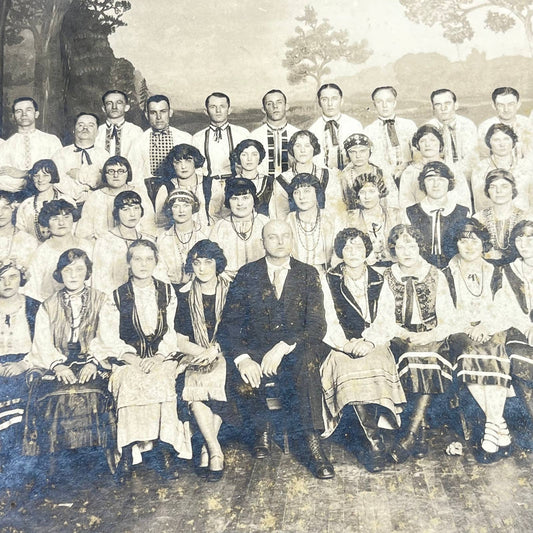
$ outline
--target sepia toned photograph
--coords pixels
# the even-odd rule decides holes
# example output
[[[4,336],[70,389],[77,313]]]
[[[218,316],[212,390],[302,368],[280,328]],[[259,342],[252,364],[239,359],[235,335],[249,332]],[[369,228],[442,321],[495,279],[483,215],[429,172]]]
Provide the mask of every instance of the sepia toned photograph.
[[[533,521],[533,20],[533,0],[225,0],[1,0],[0,13],[0,532],[252,532],[529,532]]]

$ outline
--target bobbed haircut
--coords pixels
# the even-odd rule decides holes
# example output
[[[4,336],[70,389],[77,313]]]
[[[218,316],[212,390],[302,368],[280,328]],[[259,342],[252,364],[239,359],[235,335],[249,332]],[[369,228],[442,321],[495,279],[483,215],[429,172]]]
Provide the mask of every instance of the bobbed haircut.
[[[502,123],[497,123],[490,126],[485,136],[485,143],[489,149],[491,149],[490,142],[493,135],[499,132],[501,132],[505,134],[511,138],[513,147],[515,146],[518,141],[518,136],[512,127]]]
[[[519,102],[520,97],[519,92],[515,89],[512,87],[499,87],[493,90],[491,97],[494,104],[496,103],[496,98],[499,96],[513,95]]]
[[[79,210],[71,203],[64,199],[60,198],[61,199],[50,201],[44,204],[38,216],[38,222],[41,226],[49,228],[50,218],[62,214],[72,214],[73,222],[77,222],[79,220],[80,216]]]
[[[319,209],[324,209],[325,205],[325,192],[323,187],[321,183],[316,176],[308,173],[300,173],[295,176],[290,183],[288,192],[290,200],[294,201],[294,193],[298,188],[305,187],[313,187],[316,193],[317,203]]]
[[[323,90],[328,89],[335,89],[339,94],[341,98],[343,97],[343,93],[341,89],[338,84],[332,83],[325,83],[327,84],[324,84],[318,89],[317,94],[317,100],[320,100],[321,94]]]
[[[434,135],[438,139],[440,148],[439,149],[441,153],[444,149],[444,140],[442,135],[439,130],[435,127],[429,124],[425,124],[418,129],[413,136],[412,141],[413,146],[418,150],[420,150],[419,142],[423,136],[430,134]]]
[[[86,266],[87,271],[85,276],[85,280],[89,279],[92,273],[92,262],[84,250],[77,248],[72,248],[63,252],[59,257],[55,271],[53,273],[53,279],[59,283],[63,283],[62,270],[69,265],[78,259],[83,259]]]
[[[167,219],[170,228],[174,223],[172,212],[172,208],[174,204],[178,201],[189,203],[192,207],[192,214],[199,212],[200,208],[200,203],[196,195],[192,191],[176,189],[167,196],[163,208],[163,213]]]
[[[392,257],[396,257],[396,250],[395,252],[396,245],[399,239],[403,235],[407,235],[414,239],[418,245],[422,256],[424,252],[424,241],[423,236],[420,230],[413,226],[408,224],[398,224],[391,229],[388,239],[388,246]]]
[[[233,196],[239,196],[249,194],[251,194],[254,200],[254,206],[257,206],[258,202],[257,190],[254,183],[250,180],[246,178],[236,177],[228,179],[226,182],[225,193],[224,207],[230,208],[230,198]]]
[[[0,190],[0,199],[4,199],[9,205],[16,203],[16,198],[14,194],[10,192]]]
[[[371,240],[369,236],[364,232],[358,229],[352,227],[348,227],[338,232],[335,238],[334,243],[334,249],[337,256],[341,259],[343,259],[343,251],[346,244],[349,240],[359,238],[361,239],[365,247],[366,258],[369,256],[373,249]]]
[[[27,101],[31,102],[36,112],[38,111],[38,105],[36,101],[36,100],[31,97],[27,96],[17,97],[13,102],[12,107],[12,111],[14,114],[15,110],[15,105],[21,102]]]
[[[60,179],[57,167],[54,161],[50,159],[41,159],[34,163],[32,167],[28,172],[28,176],[31,180],[41,171],[51,176],[50,184],[59,183]]]
[[[521,257],[516,246],[516,241],[518,237],[525,235],[527,230],[530,229],[533,236],[533,220],[522,220],[516,224],[512,230],[510,235],[509,242],[511,249],[512,257],[515,258]]]
[[[112,94],[119,94],[123,97],[126,104],[130,103],[129,102],[129,99],[127,94],[123,91],[118,89],[110,89],[103,94],[101,98],[103,104],[105,107],[105,103],[106,97]]]
[[[95,113],[91,112],[81,111],[76,115],[74,123],[77,124],[78,121],[80,117],[85,116],[89,116],[93,117],[96,121],[96,125],[99,126],[100,124],[100,120],[98,116]]]
[[[184,269],[186,273],[191,274],[193,273],[193,262],[198,258],[212,259],[215,260],[216,266],[216,274],[218,275],[224,271],[227,265],[227,260],[221,247],[217,243],[207,239],[202,239],[194,244],[188,253]]]
[[[455,184],[455,177],[453,173],[449,167],[444,163],[440,161],[433,161],[425,164],[423,168],[418,177],[419,189],[426,194],[427,194],[425,183],[425,178],[437,175],[444,178],[448,179],[448,191],[454,190]]]
[[[206,97],[204,105],[207,110],[209,103],[209,99],[212,97],[220,98],[224,98],[226,101],[229,108],[231,104],[229,96],[224,93],[220,92],[214,92],[212,93]]]
[[[514,199],[518,194],[516,186],[516,181],[513,175],[509,171],[502,169],[493,169],[486,175],[485,180],[484,192],[487,197],[490,198],[489,191],[491,184],[495,181],[499,179],[503,179],[509,182],[512,186],[512,198]]]
[[[147,239],[141,239],[136,240],[132,242],[127,251],[126,258],[128,264],[130,264],[131,260],[133,256],[133,252],[140,247],[145,247],[150,249],[154,254],[156,265],[159,261],[159,251],[157,245],[153,242]]]
[[[457,102],[457,97],[455,93],[451,90],[446,88],[442,88],[433,91],[430,96],[430,100],[433,105],[434,101],[434,98],[439,95],[449,93],[451,96],[454,103]]]
[[[134,191],[127,190],[119,193],[114,199],[112,215],[116,225],[120,223],[119,214],[120,209],[127,206],[138,205],[141,207],[141,217],[144,216],[144,209],[140,195]]]
[[[492,247],[492,245],[489,231],[481,222],[473,218],[467,218],[463,220],[456,226],[454,234],[454,242],[456,243],[461,239],[465,238],[467,239],[476,236],[481,240],[483,247],[483,253],[488,252]]]
[[[232,168],[235,173],[235,165],[240,165],[240,158],[242,154],[246,149],[250,147],[254,147],[258,151],[259,155],[259,164],[263,161],[266,155],[266,152],[261,142],[254,139],[245,139],[237,144],[230,156],[230,160],[232,164]]]
[[[201,168],[205,162],[205,158],[197,148],[187,143],[183,143],[175,146],[171,149],[164,161],[164,167],[165,171],[164,174],[167,180],[178,178],[173,163],[185,159],[192,159],[194,162],[195,169]]]
[[[371,99],[374,100],[377,93],[383,90],[387,90],[391,92],[393,94],[394,98],[397,98],[398,93],[396,89],[392,86],[379,86],[381,87],[377,87],[372,91],[371,95]]]
[[[16,263],[14,259],[9,258],[3,261],[0,260],[0,277],[11,268],[15,269],[19,272],[20,278],[20,287],[24,286],[28,280],[27,273],[27,269],[23,266]]]
[[[267,96],[275,93],[279,93],[283,96],[285,104],[287,103],[287,98],[285,94],[282,90],[278,89],[272,89],[267,92],[267,94],[266,92],[262,98],[262,104],[263,108],[265,108],[265,104],[266,98]]]
[[[145,108],[145,112],[147,113],[149,108],[149,104],[152,103],[166,102],[168,104],[169,110],[171,107],[169,98],[166,96],[161,94],[157,94],[149,97],[146,101]]]
[[[383,179],[382,174],[370,173],[364,173],[357,176],[353,185],[353,189],[357,198],[361,190],[364,186],[369,184],[373,185],[377,188],[380,198],[387,196],[389,192]]]
[[[315,134],[314,134],[308,130],[301,130],[294,133],[291,137],[288,143],[288,151],[291,156],[294,157],[294,146],[300,137],[308,137],[309,141],[313,148],[313,157],[319,154],[321,150],[320,145],[318,139]]]
[[[119,165],[123,166],[127,171],[127,176],[126,183],[132,182],[132,169],[128,159],[122,156],[118,155],[114,155],[107,159],[103,166],[102,171],[102,182],[104,185],[108,185],[107,176],[106,172],[110,166]]]

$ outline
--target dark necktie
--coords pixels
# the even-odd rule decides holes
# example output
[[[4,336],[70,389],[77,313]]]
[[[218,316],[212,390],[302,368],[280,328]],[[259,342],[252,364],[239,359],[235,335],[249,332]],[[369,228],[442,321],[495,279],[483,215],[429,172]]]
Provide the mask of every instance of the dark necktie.
[[[217,128],[212,128],[214,132],[214,138],[215,142],[217,142],[221,141],[222,137],[222,129],[219,127],[215,127]]]
[[[329,132],[331,140],[333,146],[338,146],[338,136],[337,138],[338,126],[339,128],[337,121],[333,120],[328,120],[325,125],[325,130]]]
[[[452,125],[444,124],[443,131],[444,129],[444,138],[449,140],[450,146],[452,153],[452,159],[455,164],[458,160],[458,157],[455,138],[455,134],[456,124]]]
[[[92,165],[92,161],[88,152],[90,149],[94,148],[94,145],[86,148],[82,148],[75,145],[74,153],[75,152],[81,152],[81,161],[83,165],[83,160],[85,156],[85,158],[87,165]]]
[[[395,147],[399,146],[399,142],[396,129],[395,126],[395,120],[394,118],[392,119],[383,119],[383,123],[385,124],[387,130],[387,134],[389,138],[390,142],[393,147]]]
[[[435,221],[433,230],[432,235],[432,255],[441,255],[441,237],[440,233],[441,225],[441,214],[444,208],[439,208],[430,211],[430,213],[435,214]]]
[[[401,278],[402,282],[406,283],[405,293],[406,295],[405,318],[404,320],[406,328],[412,326],[412,321],[414,298],[414,281],[418,279],[416,276],[406,276]]]

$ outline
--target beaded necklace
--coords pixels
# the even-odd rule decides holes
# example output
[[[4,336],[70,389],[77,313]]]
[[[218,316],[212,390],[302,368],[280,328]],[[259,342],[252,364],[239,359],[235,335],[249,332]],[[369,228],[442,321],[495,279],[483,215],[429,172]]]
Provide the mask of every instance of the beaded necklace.
[[[458,265],[459,271],[464,284],[470,294],[478,299],[480,297],[483,291],[484,283],[484,270],[481,266],[481,277],[474,273],[468,274],[465,278],[461,264],[461,260],[459,260]],[[479,293],[476,293],[470,289],[470,285],[467,280],[470,279],[479,286]]]
[[[499,230],[493,207],[492,206],[487,209],[486,224],[490,234],[492,243],[496,246],[498,250],[504,250],[508,249],[510,244],[509,240],[511,232],[517,221],[517,219],[520,211],[513,207],[510,217],[502,222],[500,220],[501,227]]]
[[[320,238],[321,228],[321,224],[320,211],[321,210],[317,209],[317,213],[313,226],[308,229],[305,226],[307,223],[301,220],[299,211],[296,212],[297,232],[298,239],[304,249],[308,252],[314,251],[318,245]],[[307,244],[308,238],[312,238],[310,248]]]
[[[248,241],[253,233],[253,229],[255,221],[255,217],[253,214],[252,219],[252,220],[249,228],[242,231],[239,231],[236,226],[234,219],[233,214],[231,214],[230,217],[231,224],[233,229],[239,238],[244,241]]]

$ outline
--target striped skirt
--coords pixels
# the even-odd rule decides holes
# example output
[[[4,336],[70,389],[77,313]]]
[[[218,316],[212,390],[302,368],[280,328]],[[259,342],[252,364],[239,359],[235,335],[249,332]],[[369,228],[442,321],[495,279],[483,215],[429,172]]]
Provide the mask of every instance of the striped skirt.
[[[396,360],[399,376],[405,393],[439,394],[445,392],[452,382],[453,376],[452,364],[449,359],[449,348],[446,340],[422,345],[415,345],[406,340],[393,338],[390,343],[390,348]]]
[[[529,345],[527,339],[520,331],[515,328],[510,328],[507,333],[506,349],[510,359],[511,370],[510,371],[512,377],[515,377],[528,382],[533,382],[533,347]]]
[[[22,422],[27,399],[27,388],[25,374],[9,377],[0,377],[0,453],[5,454],[14,448],[20,449],[22,438]],[[11,355],[0,356],[0,362],[5,363],[18,362],[24,358],[25,354],[15,354]]]
[[[386,410],[389,424],[393,427],[399,427],[400,423],[399,414],[402,410],[402,406],[406,401],[392,354],[386,347],[378,346],[365,356],[358,358],[353,358],[344,353],[332,350],[322,365],[320,371],[323,390],[323,415],[325,427],[324,438],[333,433],[341,418],[343,408],[349,404],[372,404],[379,405]]]
[[[511,363],[505,348],[506,332],[500,332],[493,335],[487,342],[482,343],[474,341],[464,333],[453,334],[449,338],[450,357],[456,377],[460,383],[487,385],[496,385],[510,387],[511,382],[510,367]]]

